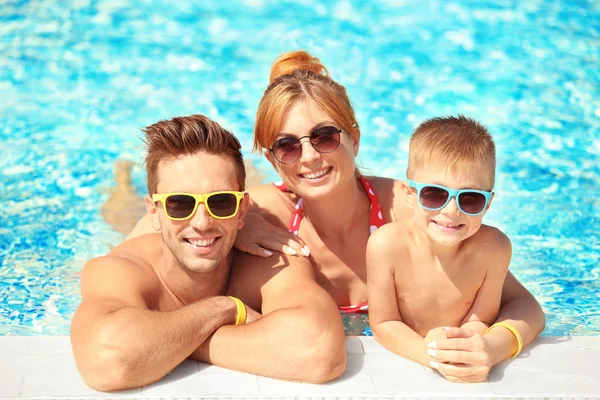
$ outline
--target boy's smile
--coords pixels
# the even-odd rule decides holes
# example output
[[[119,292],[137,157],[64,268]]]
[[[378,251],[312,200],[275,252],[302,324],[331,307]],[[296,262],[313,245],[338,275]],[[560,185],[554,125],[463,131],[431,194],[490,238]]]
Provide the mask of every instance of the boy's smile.
[[[490,191],[493,186],[493,170],[486,162],[474,165],[468,171],[464,170],[458,171],[452,168],[433,165],[416,169],[410,181],[409,194],[415,222],[422,232],[433,242],[443,246],[453,246],[468,238],[477,232],[481,226],[483,218],[492,201],[491,197],[482,211],[477,215],[470,215],[463,212],[457,203],[457,196],[452,196],[444,206],[446,198],[436,199],[435,194],[424,192],[427,188],[422,185],[438,185],[440,193],[445,193],[443,187],[452,190],[463,190],[467,189],[485,192]],[[424,200],[418,196],[419,189],[426,196]],[[461,199],[461,206],[465,209],[468,203]],[[443,206],[439,209],[426,209],[426,205],[433,208]]]

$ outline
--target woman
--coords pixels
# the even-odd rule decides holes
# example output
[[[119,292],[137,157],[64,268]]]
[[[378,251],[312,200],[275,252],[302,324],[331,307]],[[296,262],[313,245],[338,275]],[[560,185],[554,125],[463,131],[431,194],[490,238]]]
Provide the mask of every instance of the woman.
[[[274,250],[309,256],[319,284],[328,291],[343,312],[361,312],[367,309],[367,296],[365,250],[370,233],[383,224],[409,217],[398,180],[362,176],[355,166],[355,159],[359,149],[360,130],[344,87],[332,80],[324,66],[306,51],[286,53],[277,59],[272,68],[269,86],[260,102],[256,117],[254,149],[263,152],[284,182],[276,185],[263,185],[249,189],[254,214],[247,217],[246,226],[237,237],[236,246],[242,250],[266,257]],[[518,345],[515,335],[507,329],[496,328],[483,337],[465,329],[454,328],[446,335],[449,339],[437,341],[439,372],[452,381],[474,382],[486,379],[491,367],[514,354]],[[497,320],[508,322],[520,332],[524,345],[531,343],[545,327],[543,311],[531,294],[509,273],[505,281],[501,309]]]

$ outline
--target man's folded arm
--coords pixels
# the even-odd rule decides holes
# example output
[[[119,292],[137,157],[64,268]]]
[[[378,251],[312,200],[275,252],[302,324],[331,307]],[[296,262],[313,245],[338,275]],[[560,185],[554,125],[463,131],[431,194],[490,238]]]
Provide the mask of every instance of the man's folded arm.
[[[262,296],[262,308],[263,318],[246,325],[236,326],[223,326],[193,354],[193,358],[227,368],[280,379],[318,383],[325,382],[337,378],[345,371],[346,358],[344,330],[338,310],[332,298],[316,283],[312,267],[306,258],[300,257],[273,256],[268,258],[261,258],[241,253],[237,258],[229,293],[252,303],[259,289]]]
[[[184,360],[218,328],[235,321],[236,311],[235,303],[231,299],[222,296],[205,299],[174,311],[164,312],[150,310],[145,299],[145,292],[156,290],[147,274],[140,271],[140,267],[126,260],[110,256],[92,260],[85,267],[81,278],[82,302],[73,319],[71,327],[71,338],[75,359],[83,378],[90,387],[103,391],[120,390],[143,386],[156,381],[164,376]]]

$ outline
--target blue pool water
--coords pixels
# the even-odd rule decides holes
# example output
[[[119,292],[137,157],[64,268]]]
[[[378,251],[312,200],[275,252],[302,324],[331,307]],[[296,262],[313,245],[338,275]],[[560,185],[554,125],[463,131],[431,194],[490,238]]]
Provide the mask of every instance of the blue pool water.
[[[79,301],[77,273],[89,258],[104,254],[122,239],[100,216],[100,208],[113,184],[113,164],[118,158],[140,162],[142,151],[139,129],[163,118],[203,112],[239,135],[247,156],[270,179],[276,177],[266,161],[250,153],[253,122],[258,100],[266,87],[271,62],[279,53],[303,47],[321,58],[336,80],[348,87],[363,133],[359,159],[363,169],[380,175],[404,178],[409,134],[416,125],[428,117],[461,113],[474,117],[489,127],[498,144],[497,196],[486,221],[503,229],[513,241],[514,253],[511,270],[540,301],[548,315],[547,335],[600,335],[600,73],[600,4],[596,1],[377,1],[363,2],[302,0],[298,2],[257,0],[235,2],[141,1],[41,0],[0,2],[0,242],[0,335],[68,334],[69,321]],[[360,333],[366,324],[362,317],[346,320],[349,333]],[[138,166],[133,172],[137,192],[144,194],[144,172]]]

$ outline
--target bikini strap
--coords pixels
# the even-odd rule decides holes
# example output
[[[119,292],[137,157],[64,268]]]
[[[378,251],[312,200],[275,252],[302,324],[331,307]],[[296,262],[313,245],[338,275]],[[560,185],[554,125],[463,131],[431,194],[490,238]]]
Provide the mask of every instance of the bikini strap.
[[[380,227],[384,225],[384,221],[382,215],[382,209],[379,201],[370,183],[361,175],[359,175],[358,178],[364,188],[371,203],[370,207],[369,228],[371,234]]]
[[[299,198],[294,208],[293,215],[287,230],[297,236],[300,225],[301,220],[303,215],[302,206],[303,203],[302,198]],[[274,182],[273,185],[278,189],[285,192],[289,192],[290,191],[287,187],[284,182]]]

